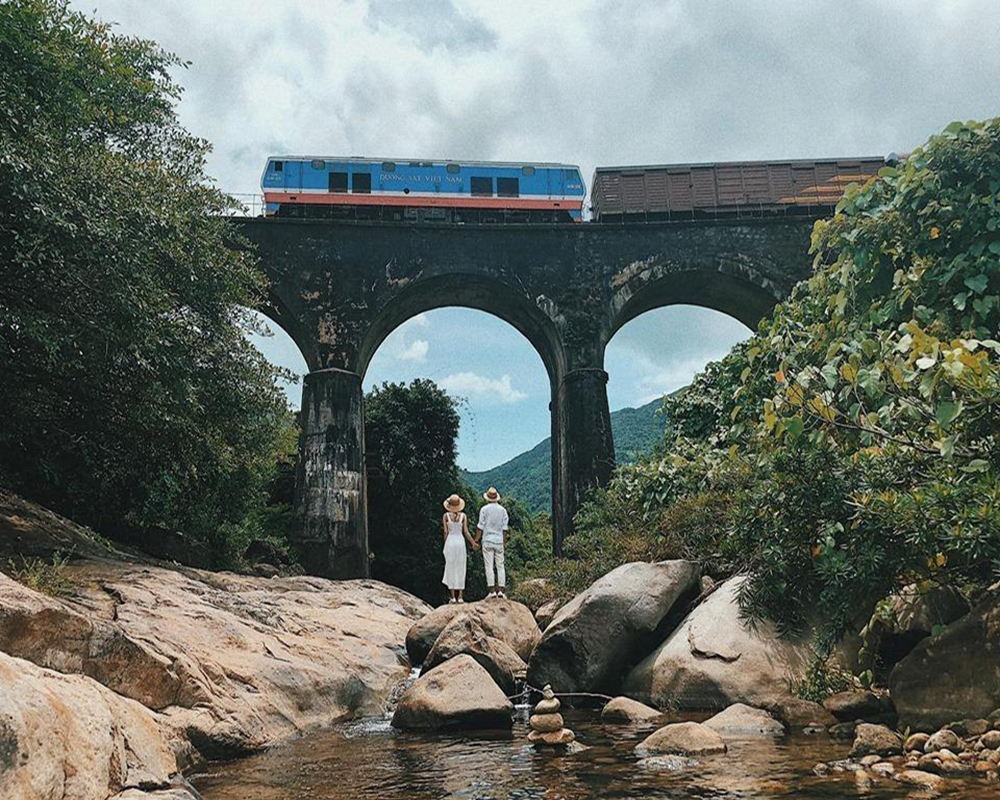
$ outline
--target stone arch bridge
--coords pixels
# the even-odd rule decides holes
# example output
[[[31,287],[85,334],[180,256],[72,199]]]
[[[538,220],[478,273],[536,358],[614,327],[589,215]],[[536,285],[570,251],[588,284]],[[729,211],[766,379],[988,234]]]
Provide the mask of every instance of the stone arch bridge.
[[[808,242],[813,220],[801,217],[626,225],[444,226],[249,218],[234,222],[256,247],[271,281],[268,315],[296,341],[308,365],[302,396],[302,431],[296,479],[295,538],[309,573],[337,578],[367,576],[369,569],[364,452],[362,380],[373,354],[392,330],[414,315],[440,307],[465,306],[495,314],[521,332],[539,353],[551,381],[553,546],[558,554],[586,492],[608,480],[615,464],[604,368],[604,348],[618,328],[645,311],[671,304],[692,304],[722,311],[752,327],[809,272]]]

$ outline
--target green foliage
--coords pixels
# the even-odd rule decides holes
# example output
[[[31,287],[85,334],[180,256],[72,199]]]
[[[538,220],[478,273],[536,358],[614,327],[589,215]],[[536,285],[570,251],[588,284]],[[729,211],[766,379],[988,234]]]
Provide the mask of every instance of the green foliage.
[[[906,583],[932,579],[973,589],[996,579],[1000,562],[1000,343],[995,338],[1000,319],[1000,119],[954,125],[863,186],[850,185],[833,218],[816,224],[813,236],[814,271],[750,338],[664,403],[673,428],[665,452],[620,469],[610,487],[582,510],[570,550],[577,564],[552,571],[586,580],[629,559],[679,556],[702,559],[717,577],[746,572],[740,602],[750,620],[769,618],[786,634],[821,624],[821,656],[841,633],[866,621],[876,603]],[[818,696],[830,689],[825,673],[816,672],[807,691]]]
[[[849,690],[856,688],[852,674],[837,665],[833,659],[824,657],[819,654],[815,654],[806,673],[805,679],[795,689],[797,695],[802,699],[822,704],[830,695]]]
[[[55,597],[61,597],[67,595],[73,587],[73,582],[69,577],[66,568],[70,557],[55,553],[50,562],[36,557],[26,557],[22,556],[16,560],[12,559],[8,561],[7,574],[16,581],[33,590]]]
[[[179,529],[209,542],[224,560],[264,498],[264,487],[273,472],[286,404],[274,381],[275,371],[244,338],[252,324],[246,309],[259,303],[264,284],[252,256],[235,238],[223,215],[233,210],[233,202],[210,185],[203,168],[208,145],[181,128],[174,109],[181,90],[169,75],[181,62],[150,42],[124,36],[71,11],[63,0],[14,0],[0,4],[0,371],[5,385],[0,397],[0,481],[26,496],[106,532],[161,527]]]
[[[462,472],[462,478],[480,494],[490,486],[502,487],[504,493],[518,498],[533,512],[550,512],[552,504],[551,485],[551,439],[547,438],[533,448],[494,468],[481,472]],[[651,450],[662,441],[667,422],[666,416],[660,412],[663,400],[656,400],[637,408],[625,408],[611,413],[610,417],[616,452],[616,461],[620,464],[630,463]]]

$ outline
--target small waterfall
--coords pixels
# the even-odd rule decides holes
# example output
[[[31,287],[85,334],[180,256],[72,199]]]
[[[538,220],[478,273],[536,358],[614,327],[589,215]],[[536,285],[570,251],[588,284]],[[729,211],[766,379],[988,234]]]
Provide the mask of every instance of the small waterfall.
[[[388,695],[384,708],[384,716],[391,717],[395,710],[402,696],[405,692],[419,677],[421,673],[421,666],[415,666],[411,670],[408,676],[398,683],[396,685]]]

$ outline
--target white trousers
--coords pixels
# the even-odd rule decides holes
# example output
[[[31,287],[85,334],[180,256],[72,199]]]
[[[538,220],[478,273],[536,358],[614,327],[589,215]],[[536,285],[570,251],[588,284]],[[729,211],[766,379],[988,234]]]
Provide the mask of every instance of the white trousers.
[[[482,550],[485,564],[486,580],[487,587],[499,586],[497,587],[505,587],[505,575],[504,546],[502,542],[498,543],[488,543],[484,541],[482,545]],[[496,569],[496,581],[493,580],[494,564]]]

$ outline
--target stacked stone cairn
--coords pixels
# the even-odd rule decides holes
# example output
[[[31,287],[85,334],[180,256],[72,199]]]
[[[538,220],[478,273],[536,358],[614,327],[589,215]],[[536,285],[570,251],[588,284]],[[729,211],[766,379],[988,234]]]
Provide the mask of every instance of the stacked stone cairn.
[[[562,747],[571,744],[576,739],[573,731],[564,727],[564,721],[562,716],[559,712],[561,707],[560,701],[556,698],[550,685],[546,685],[542,693],[543,699],[536,705],[532,714],[529,719],[529,725],[531,729],[528,735],[528,739],[535,747]]]

